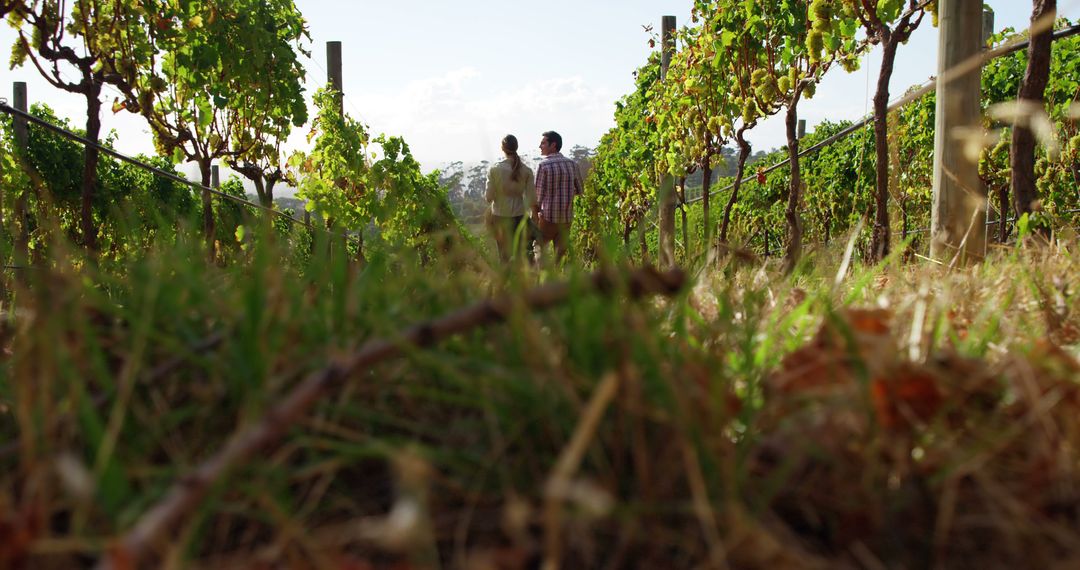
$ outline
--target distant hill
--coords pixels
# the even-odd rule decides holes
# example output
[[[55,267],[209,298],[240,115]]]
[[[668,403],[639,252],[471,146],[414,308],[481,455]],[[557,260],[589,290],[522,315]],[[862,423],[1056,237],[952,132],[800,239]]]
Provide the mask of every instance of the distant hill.
[[[242,184],[247,194],[252,195],[256,193],[254,184],[249,180],[227,166],[221,163],[219,173],[220,181],[223,183],[232,178],[237,178]],[[186,179],[197,183],[202,178],[197,165],[193,163],[186,163],[177,167],[178,170]],[[280,182],[274,186],[275,203],[278,197],[291,197],[295,195],[296,189],[283,182]]]
[[[302,219],[304,216],[304,211],[305,201],[292,197],[275,197],[274,202],[277,207],[283,211],[292,210],[295,217]],[[257,200],[254,196],[251,196],[252,199]]]

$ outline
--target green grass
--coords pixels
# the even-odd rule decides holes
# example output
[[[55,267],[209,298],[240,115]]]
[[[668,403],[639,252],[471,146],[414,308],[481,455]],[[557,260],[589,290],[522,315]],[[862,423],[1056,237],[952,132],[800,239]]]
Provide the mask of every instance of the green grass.
[[[478,329],[362,371],[290,426],[282,440],[227,474],[182,524],[150,549],[151,567],[215,568],[269,563],[294,568],[376,567],[398,561],[420,567],[480,568],[500,556],[509,568],[556,557],[564,567],[694,567],[723,559],[734,568],[821,567],[879,562],[887,567],[1043,567],[1080,556],[1075,524],[1080,409],[1075,258],[1067,251],[1002,252],[984,265],[954,271],[893,261],[876,268],[855,267],[840,284],[834,283],[843,252],[814,251],[797,276],[784,279],[776,266],[728,262],[693,269],[686,293],[639,301],[593,294],[579,269],[511,274],[466,245],[423,267],[409,251],[372,251],[364,268],[316,243],[312,254],[260,235],[222,265],[207,265],[200,240],[180,235],[114,261],[92,264],[60,244],[22,283],[9,275],[0,381],[0,464],[0,566],[39,568],[88,568],[186,473],[220,449],[231,433],[256,423],[300,381],[367,343],[503,292],[515,295],[541,281],[578,283],[570,302],[546,312],[514,311],[507,323]],[[852,307],[885,309],[885,333],[867,333],[847,310]],[[930,377],[942,401],[928,403],[911,378]],[[799,368],[788,355],[800,350],[833,368]],[[618,386],[611,399],[598,396],[611,380]],[[557,463],[565,470],[552,488]]]

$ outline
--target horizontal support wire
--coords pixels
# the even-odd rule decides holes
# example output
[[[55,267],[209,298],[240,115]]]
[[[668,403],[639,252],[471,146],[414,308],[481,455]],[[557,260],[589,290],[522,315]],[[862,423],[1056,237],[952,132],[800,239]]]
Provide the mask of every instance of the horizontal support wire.
[[[155,175],[211,194],[227,200],[273,214],[295,224],[333,236],[341,237],[347,240],[357,241],[354,237],[344,234],[338,234],[315,226],[302,220],[293,217],[284,212],[228,194],[155,167],[135,158],[123,154],[99,143],[96,143],[68,130],[10,106],[6,99],[0,99],[0,111],[46,129],[88,147],[94,148],[103,153],[122,161],[147,171]]]
[[[835,134],[805,149],[798,154],[799,159],[814,153],[827,146],[850,135],[868,125],[873,120],[873,116],[869,115]],[[937,80],[931,80],[916,90],[906,95],[888,107],[888,113],[901,108],[936,89]],[[985,53],[984,62],[1025,49],[1029,46],[1030,40],[1025,40],[1014,43],[1008,43]],[[760,174],[768,174],[789,165],[788,159],[753,174],[742,179],[741,183],[751,182]],[[1053,40],[1063,39],[1080,33],[1080,24],[1056,30],[1052,36]],[[718,190],[710,190],[710,196],[731,190],[736,185],[733,183]],[[703,200],[703,195],[685,201],[688,204]]]
[[[920,228],[918,229],[913,229],[905,231],[908,234],[919,234],[931,232],[931,228]],[[1001,219],[995,219],[993,220],[987,220],[985,224],[987,227],[999,225],[1001,223]],[[1059,213],[1066,214],[1080,213],[1080,209],[1072,209],[1068,210],[1065,210]],[[896,236],[904,235],[905,232],[901,231],[891,232],[891,235]],[[1009,218],[1004,221],[1007,223],[1014,223],[1018,220],[1015,218]]]

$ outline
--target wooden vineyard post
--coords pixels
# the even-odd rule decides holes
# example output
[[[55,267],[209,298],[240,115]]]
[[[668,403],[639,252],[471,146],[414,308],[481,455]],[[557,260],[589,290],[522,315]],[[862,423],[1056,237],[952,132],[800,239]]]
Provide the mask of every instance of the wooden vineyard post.
[[[203,191],[204,209],[204,222],[207,229],[206,236],[210,263],[220,262],[219,257],[218,239],[215,235],[216,229],[215,215],[213,205],[213,200],[220,197],[204,189]],[[214,190],[220,190],[220,174],[218,165],[211,165],[210,188]]]
[[[674,177],[666,172],[662,175],[658,192],[659,214],[659,234],[658,247],[659,267],[668,268],[675,266],[675,204]],[[662,16],[662,48],[661,81],[665,81],[669,65],[674,53],[676,17],[672,16]],[[688,248],[690,244],[684,244]]]
[[[18,224],[18,231],[14,234],[15,256],[15,265],[25,268],[29,260],[28,196],[29,188],[17,189],[18,194],[15,201],[14,212],[14,222]],[[29,131],[26,119],[16,116],[13,122],[13,132],[16,150],[25,164],[25,160],[29,152]],[[28,112],[28,105],[27,84],[23,82],[15,82],[13,86],[13,105],[16,110],[24,113]]]
[[[28,125],[26,119],[16,116],[13,123],[14,137],[17,148],[23,151],[28,150]],[[16,110],[24,113],[28,112],[28,106],[27,83],[19,81],[13,83],[13,105]]]
[[[327,67],[327,83],[334,92],[337,106],[338,113],[344,118],[344,104],[342,62],[342,41],[328,41],[326,45]],[[358,242],[357,260],[362,267],[366,262],[363,249],[363,243],[362,228],[358,228],[356,238]],[[334,232],[334,221],[331,217],[327,222],[327,229]],[[344,237],[342,241],[343,248],[347,244],[348,237]],[[339,185],[344,191],[344,182]],[[334,240],[330,239],[331,249]]]
[[[981,66],[970,62],[979,54],[982,39],[983,3],[970,0],[941,0],[939,7],[939,55],[936,114],[930,257],[950,265],[954,258],[966,262],[980,261],[985,255],[986,191],[978,176],[977,161],[965,157],[963,137],[974,136],[980,126]],[[961,66],[967,66],[960,71],[954,71]]]
[[[336,93],[337,108],[338,112],[343,115],[343,93],[342,70],[342,42],[338,41],[328,41],[326,45],[327,51],[327,71],[328,75],[327,80],[328,84]]]
[[[644,214],[638,219],[636,232],[638,236],[640,256],[640,262],[643,266],[648,263],[649,257],[648,245],[647,240],[648,222]]]
[[[804,138],[806,133],[806,120],[801,118],[798,122],[797,136],[800,140]]]

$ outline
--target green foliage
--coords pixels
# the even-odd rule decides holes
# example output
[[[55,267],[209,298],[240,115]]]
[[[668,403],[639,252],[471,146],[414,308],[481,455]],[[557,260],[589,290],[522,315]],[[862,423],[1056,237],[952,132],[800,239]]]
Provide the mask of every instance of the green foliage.
[[[223,243],[230,244],[243,244],[245,231],[240,228],[250,224],[255,218],[255,211],[250,207],[236,201],[218,197],[214,199],[214,212],[216,220],[215,226],[218,230]],[[235,177],[231,177],[220,185],[219,191],[227,195],[240,199],[246,199],[245,189],[241,181]]]
[[[127,3],[122,0],[74,0],[70,5],[49,0],[27,0],[9,21],[18,34],[11,61],[12,68],[32,61],[31,68],[38,71],[53,87],[81,96],[86,105],[84,138],[95,144],[101,139],[101,92],[110,75],[99,54],[116,49],[111,40],[129,26]],[[96,249],[98,240],[94,218],[90,205],[98,191],[98,152],[91,146],[83,152],[82,171],[79,187],[82,204],[80,212],[81,243],[91,249]],[[76,71],[73,79],[64,73],[64,69]]]
[[[1044,212],[1062,221],[1080,220],[1072,210],[1080,207],[1080,197],[1074,189],[1080,185],[1080,162],[1070,141],[1080,133],[1077,123],[1068,117],[1068,110],[1080,97],[1080,62],[1076,56],[1080,51],[1080,38],[1073,36],[1055,41],[1052,48],[1049,80],[1044,95],[1046,113],[1054,128],[1055,138],[1063,150],[1055,155],[1048,153],[1044,144],[1037,147],[1036,164],[1036,183]],[[1015,100],[1027,63],[1027,50],[990,61],[984,68],[983,78],[984,106]],[[1009,176],[1007,155],[1009,150],[1010,132],[1006,125],[1002,145],[985,153],[980,168],[985,179],[1000,181]],[[1015,37],[1016,31],[1007,29],[991,38],[991,43],[999,43]],[[1059,20],[1058,27],[1072,25],[1068,20]]]
[[[7,17],[10,12],[13,16],[17,15],[17,11],[23,8],[25,4],[23,0],[0,0],[0,19]]]
[[[807,232],[808,241],[815,243],[827,243],[856,225],[873,210],[874,182],[874,149],[872,127],[866,126],[861,130],[840,141],[825,147],[820,151],[804,159],[806,191],[805,196],[805,210],[808,215]],[[850,122],[833,123],[826,121],[817,126],[813,132],[803,139],[806,147],[815,144],[850,126]]]
[[[103,251],[113,257],[128,254],[131,248],[143,247],[155,232],[163,228],[175,228],[191,220],[196,204],[190,187],[158,176],[135,166],[103,154],[97,165],[98,191],[94,194],[91,209]],[[48,237],[42,229],[52,224],[49,218],[55,218],[56,227],[66,235],[77,236],[81,203],[82,145],[45,129],[31,125],[28,131],[28,148],[25,164],[32,176],[23,175],[23,165],[16,161],[14,155],[8,155],[11,180],[5,182],[5,188],[23,188],[33,199],[30,214],[35,226],[42,230],[33,234],[31,248],[45,247]],[[80,130],[58,116],[46,104],[34,104],[29,111],[34,116],[79,134]],[[176,175],[171,161],[158,157],[138,157],[143,161]],[[3,139],[10,142],[12,138],[10,119],[3,122]],[[110,146],[114,135],[110,135],[103,143]]]
[[[422,260],[428,260],[438,254],[447,252],[451,241],[464,232],[450,209],[446,188],[440,185],[438,171],[423,175],[419,164],[411,154],[408,146],[402,138],[382,135],[373,141],[381,146],[381,158],[372,164],[369,173],[371,185],[380,190],[381,199],[376,220],[382,239],[395,247],[413,251],[420,255]]]
[[[651,115],[657,120],[661,160],[657,162],[658,175],[666,173],[676,177],[683,176],[704,165],[708,159],[719,154],[730,132],[733,102],[729,94],[727,75],[711,64],[715,56],[714,38],[699,28],[687,28],[679,33],[685,48],[676,52],[670,64],[666,81],[656,86],[649,97]]]
[[[228,2],[142,2],[115,13],[116,26],[108,30],[96,30],[86,49],[102,51],[99,66],[127,96],[113,108],[141,113],[149,122],[159,152],[172,171],[172,163],[193,159],[199,165],[204,185],[208,185],[212,160],[222,157],[252,179],[268,184],[288,178],[279,155],[281,141],[308,117],[302,84],[304,73],[297,57],[308,34],[292,0],[259,1],[235,0]],[[373,239],[390,247],[406,246],[425,259],[463,233],[449,210],[445,193],[434,174],[424,175],[401,138],[379,138],[371,149],[363,126],[330,111],[340,96],[323,92],[315,98],[320,111],[312,132],[320,135],[311,154],[294,164],[306,176],[300,189],[313,208],[353,233],[362,235],[373,222]],[[96,168],[102,189],[94,198],[94,224],[103,231],[118,230],[102,238],[110,255],[143,240],[125,244],[118,224],[144,226],[147,240],[164,223],[174,228],[189,221],[195,205],[189,190],[106,159]],[[34,192],[55,206],[58,227],[68,234],[75,228],[73,210],[78,203],[80,146],[57,136],[35,130],[31,159],[45,193]],[[247,207],[215,197],[209,203],[204,228],[237,255],[250,245],[254,220]],[[238,198],[245,197],[241,182],[232,179],[221,190]],[[311,242],[311,236],[301,232],[289,238]],[[94,9],[113,10],[118,4],[94,4]],[[45,110],[46,120],[68,124]],[[382,157],[369,163],[369,150]],[[79,4],[75,15],[91,6]]]
[[[105,68],[115,72],[115,82],[128,96],[123,105],[129,111],[141,113],[148,120],[160,155],[199,162],[207,176],[209,162],[217,158],[243,159],[277,162],[275,140],[286,137],[292,128],[306,123],[307,111],[302,89],[305,73],[297,55],[308,36],[303,19],[292,0],[226,0],[210,3],[191,1],[152,0],[129,7],[129,28],[117,30],[113,40],[117,48],[103,55]]]
[[[770,108],[786,107],[788,129],[787,134],[791,167],[787,214],[788,235],[787,266],[792,269],[798,260],[802,244],[800,209],[803,188],[798,153],[799,142],[794,129],[798,114],[798,105],[803,97],[812,98],[816,85],[835,61],[856,58],[863,48],[856,42],[855,29],[851,26],[837,25],[831,5],[838,0],[790,0],[783,2],[754,3],[760,10],[747,11],[742,27],[751,31],[752,39],[761,46],[761,54],[754,63],[751,79],[759,107]],[[731,8],[738,0],[719,0],[725,13],[739,13]],[[781,92],[779,82],[780,77],[787,77],[786,85],[791,91]]]
[[[311,133],[316,143],[310,154],[295,153],[289,162],[300,174],[299,197],[308,201],[308,208],[349,232],[367,236],[370,224],[377,242],[396,251],[410,250],[422,260],[428,260],[464,232],[450,210],[446,189],[439,185],[437,171],[425,175],[402,138],[382,135],[371,140],[364,126],[341,112],[339,95],[326,88],[316,93],[315,100],[318,111]]]
[[[15,233],[11,224],[13,215],[6,213],[14,213],[16,204],[23,198],[31,195],[31,181],[23,165],[24,159],[21,155],[21,150],[17,150],[15,143],[11,117],[5,116],[0,118],[0,207],[6,215],[4,222],[8,231],[4,231],[0,241],[0,257],[6,260],[12,244],[12,237]]]
[[[670,173],[678,176],[694,170],[704,154],[703,136],[719,133],[715,141],[727,140],[742,126],[752,127],[761,118],[800,97],[811,98],[825,61],[812,63],[805,47],[794,40],[815,31],[840,41],[826,42],[825,51],[848,70],[856,68],[861,47],[854,40],[863,6],[856,2],[819,0],[803,5],[807,19],[780,17],[781,10],[799,10],[797,3],[722,2],[698,0],[693,9],[694,26],[680,32],[682,47],[672,60],[672,81],[660,87],[655,74],[643,88],[640,69],[638,90],[617,104],[615,127],[600,141],[598,167],[585,185],[591,189],[584,204],[596,216],[575,225],[575,234],[582,245],[624,242],[628,251],[638,251],[634,230],[640,217],[654,215],[648,200],[658,183],[642,172]],[[843,235],[873,212],[873,190],[875,186],[873,137],[869,127],[805,160],[805,195],[798,200],[799,210],[808,216],[807,239],[822,241]],[[923,236],[911,232],[929,227],[936,100],[932,94],[911,103],[889,116],[890,206],[891,231],[901,239],[913,239],[915,249],[928,245]],[[1071,221],[1080,201],[1075,189],[1080,182],[1080,165],[1077,161],[1080,131],[1066,113],[1076,99],[1080,69],[1080,40],[1074,37],[1055,42],[1046,104],[1062,150],[1052,157],[1041,150],[1036,169],[1045,210],[1060,221]],[[785,223],[781,201],[790,197],[790,177],[782,170],[767,176],[765,185],[749,182],[735,207],[735,238],[763,252],[765,228],[770,230],[771,251],[777,251],[777,228]],[[984,106],[1014,99],[1026,64],[1026,54],[1020,53],[990,61],[983,73]],[[1008,184],[1008,132],[1004,143],[988,150],[980,173],[993,190]],[[907,32],[920,20],[910,2],[878,2],[876,16],[886,25],[910,16]],[[805,147],[837,131],[842,126],[824,123],[800,142]],[[764,157],[763,164],[782,162],[783,152]],[[646,203],[629,216],[617,207]],[[859,251],[870,252],[866,239],[859,237]],[[992,40],[999,43],[1011,33],[1007,30]],[[651,225],[645,242],[655,242]],[[932,2],[924,7],[932,14],[937,8]]]
[[[368,164],[367,159],[369,137],[364,126],[341,112],[339,94],[329,89],[321,89],[315,95],[314,101],[317,111],[308,140],[315,139],[315,145],[309,154],[297,153],[290,158],[290,165],[300,172],[298,197],[308,201],[308,209],[333,220],[342,227],[352,230],[362,230],[376,214],[378,195],[367,187]]]
[[[907,228],[929,228],[931,219],[931,205],[933,178],[933,159],[935,135],[934,128],[936,120],[936,95],[931,93],[913,102],[896,112],[891,136],[897,141],[894,145],[898,163],[897,188],[900,215],[904,217]]]
[[[586,182],[584,196],[579,199],[582,215],[575,216],[573,231],[576,250],[588,258],[599,254],[604,243],[615,242],[629,236],[631,229],[650,212],[655,200],[657,166],[661,161],[657,119],[650,107],[652,94],[659,84],[660,58],[658,53],[653,53],[647,64],[636,71],[636,90],[616,103],[615,120],[617,125],[602,137],[593,162],[593,171]]]
[[[75,142],[42,128],[30,127],[29,134],[28,161],[50,193],[52,199],[69,208],[75,207],[80,198],[80,187],[82,168],[83,147]],[[65,119],[58,118],[51,108],[44,104],[36,103],[31,106],[30,111],[32,115],[71,131],[80,132]]]

